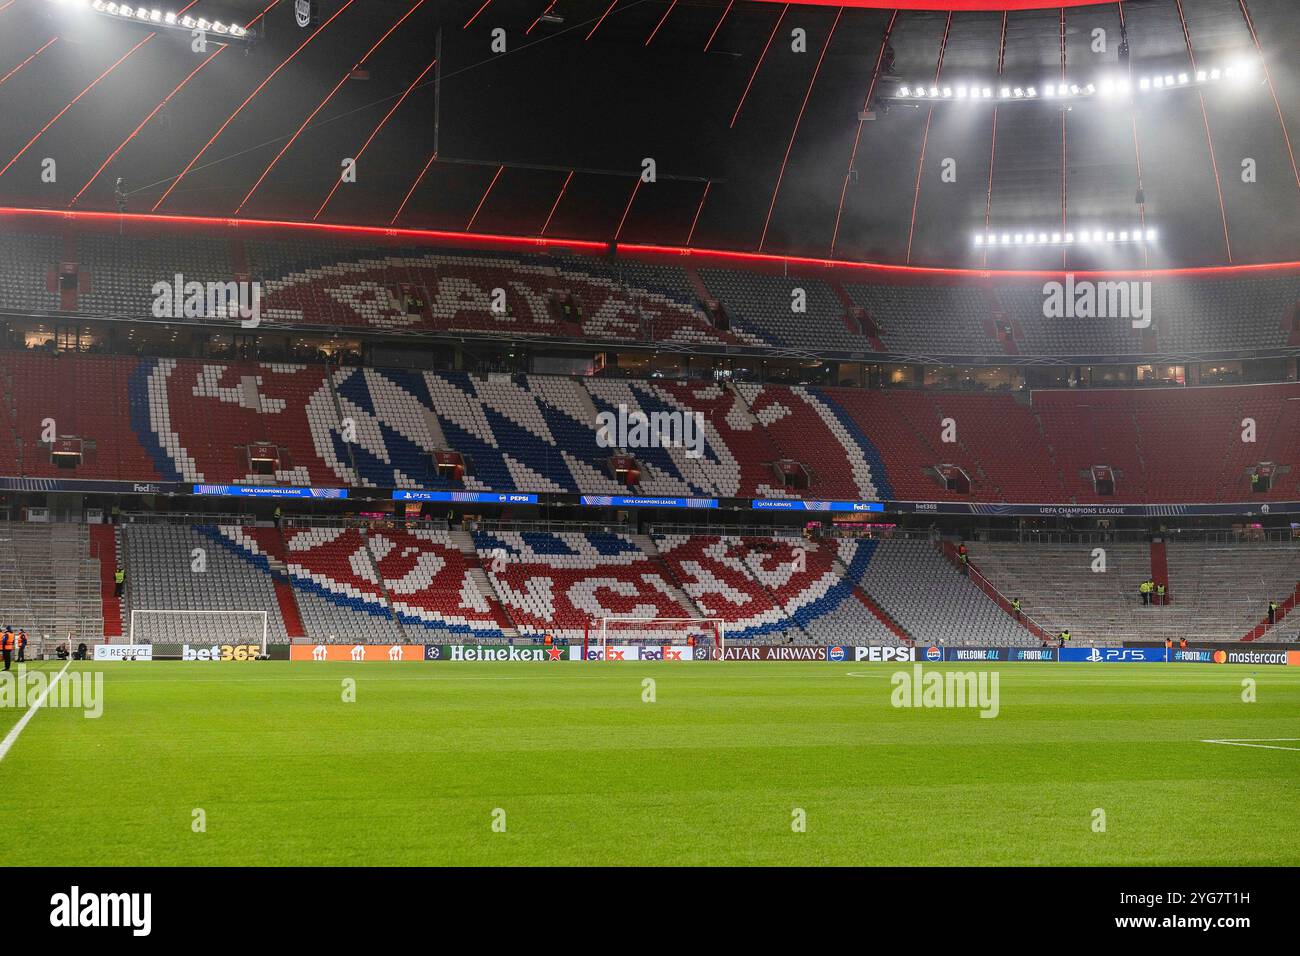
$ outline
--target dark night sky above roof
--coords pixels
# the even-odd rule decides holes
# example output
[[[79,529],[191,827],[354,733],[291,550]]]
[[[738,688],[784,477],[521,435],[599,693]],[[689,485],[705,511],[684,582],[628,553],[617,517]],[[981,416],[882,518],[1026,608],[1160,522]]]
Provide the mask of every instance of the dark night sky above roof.
[[[1133,72],[1189,70],[1188,39],[1199,67],[1257,56],[1241,0],[1151,0],[1007,13],[882,10],[718,0],[554,0],[561,23],[537,22],[551,0],[325,0],[320,20],[334,19],[268,82],[267,77],[312,33],[294,24],[293,0],[281,0],[267,12],[264,37],[252,50],[194,53],[185,38],[160,33],[117,64],[149,31],[40,0],[0,0],[0,169],[0,204],[62,208],[112,209],[114,178],[125,177],[131,210],[160,212],[299,219],[385,225],[480,231],[678,244],[927,265],[981,266],[970,235],[988,219],[994,228],[1124,227],[1145,218],[1162,236],[1148,254],[1127,246],[1063,260],[1061,250],[995,250],[986,263],[993,268],[1179,266],[1300,259],[1300,186],[1284,129],[1300,149],[1296,94],[1300,44],[1294,0],[1246,0],[1278,102],[1259,71],[1251,84],[1151,94],[1134,101],[1014,104],[994,111],[991,104],[892,107],[867,123],[859,120],[887,28],[898,75],[875,83],[878,95],[909,81],[996,82],[1000,52],[1008,82],[1042,83],[1065,74],[1085,81],[1117,66],[1121,10],[1131,39]],[[199,0],[192,13],[248,21],[272,0]],[[335,186],[343,159],[363,151],[354,182]],[[413,7],[365,63],[368,79],[343,77]],[[659,181],[635,187],[645,157],[655,159]],[[440,25],[442,58],[437,109],[432,68]],[[287,150],[289,139],[337,85],[335,92]],[[1254,159],[1258,181],[1242,182],[1242,160]],[[51,119],[110,67],[111,71],[51,124]],[[806,52],[791,50],[794,29],[806,31]],[[1139,158],[1147,205],[1135,206]],[[41,180],[46,157],[57,161],[55,182]],[[496,29],[504,29],[507,53],[491,52]],[[1106,30],[1106,52],[1091,50],[1096,29]],[[941,180],[944,159],[955,162],[956,182]],[[283,155],[246,202],[248,193],[282,149]],[[86,184],[138,125],[140,131]]]

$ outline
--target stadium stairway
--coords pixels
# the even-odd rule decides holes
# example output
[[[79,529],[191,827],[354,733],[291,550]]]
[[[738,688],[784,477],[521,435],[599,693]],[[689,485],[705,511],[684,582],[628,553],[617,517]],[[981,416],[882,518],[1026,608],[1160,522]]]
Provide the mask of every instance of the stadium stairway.
[[[278,528],[246,527],[243,532],[255,541],[266,556],[273,582],[276,598],[288,637],[294,639],[306,637],[306,633],[287,568],[284,540]]]
[[[823,280],[842,305],[841,319],[845,328],[850,334],[864,336],[870,342],[872,350],[883,353],[890,351],[875,333],[868,334],[865,329],[859,326],[853,317],[855,312],[860,308],[848,294],[840,282],[828,277]]]
[[[856,644],[864,642],[874,644],[912,644],[914,638],[863,589],[861,582],[875,549],[875,541],[859,541],[852,538],[819,541],[816,547],[839,577],[820,601],[813,602],[805,627],[819,644]]]
[[[502,628],[482,584],[476,581],[472,572],[477,565],[466,556],[453,540],[454,532],[441,528],[408,528],[381,526],[370,530],[366,536],[370,554],[383,585],[383,591],[406,638],[445,640],[502,640]]]
[[[484,568],[471,533],[463,529],[452,529],[451,534],[452,541],[464,557],[469,568],[469,578],[477,589],[486,599],[491,609],[493,618],[505,639],[512,640],[519,637],[520,632],[489,575]]]
[[[988,595],[973,582],[952,568],[939,550],[925,540],[885,539],[865,542],[874,548],[869,564],[861,571],[860,585],[899,625],[918,640],[927,643],[1002,645],[1028,645],[1035,642],[1025,631],[990,601]]]
[[[1001,593],[1021,599],[1024,612],[1052,635],[1068,628],[1076,641],[1116,642],[1143,638],[1143,608],[1138,602],[1137,587],[1150,571],[1149,545],[1106,544],[1106,573],[1094,573],[1092,547],[1085,545],[1025,544],[968,542],[971,561]]]
[[[104,638],[122,637],[123,631],[122,600],[115,595],[114,573],[118,563],[118,528],[108,524],[94,524],[89,526],[90,556],[98,561]]]
[[[397,614],[394,607],[387,580],[380,570],[379,557],[368,528],[362,527],[361,533],[380,594],[391,619],[393,628],[399,640],[403,643],[409,643],[408,637],[402,615]]]
[[[1042,641],[1047,641],[1052,637],[1023,610],[1017,618],[1011,602],[975,565],[968,554],[968,566],[971,581],[978,587],[1003,611],[1035,637]],[[942,540],[939,545],[941,552],[954,567],[960,571],[961,565],[956,545],[951,540]]]
[[[312,638],[354,643],[400,641],[401,633],[395,626],[391,607],[385,598],[369,548],[360,529],[321,526],[308,528],[289,528],[284,536],[288,571],[306,630]]]
[[[1167,599],[1171,596],[1172,590],[1170,586],[1167,556],[1167,550],[1163,539],[1153,539],[1151,543],[1151,579],[1158,585],[1164,585]]]
[[[661,573],[668,586],[668,593],[682,609],[683,616],[696,620],[702,619],[703,615],[699,608],[681,587],[671,568],[658,551],[651,536],[643,534],[629,534],[628,538],[636,544]]]
[[[1271,632],[1279,639],[1285,639],[1285,635],[1279,630],[1284,628],[1284,621],[1300,602],[1300,581],[1290,595],[1280,602],[1275,617],[1274,625],[1269,625],[1267,614],[1248,632],[1240,640],[1245,641],[1254,641],[1259,640]]]
[[[854,597],[878,620],[896,637],[901,644],[914,645],[916,641],[915,637],[904,628],[859,585],[855,585],[853,589]]]

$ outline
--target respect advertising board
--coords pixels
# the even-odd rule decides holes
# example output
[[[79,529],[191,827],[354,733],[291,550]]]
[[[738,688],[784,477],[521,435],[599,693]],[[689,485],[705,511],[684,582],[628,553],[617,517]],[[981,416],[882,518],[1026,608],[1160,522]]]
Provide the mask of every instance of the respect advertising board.
[[[153,645],[147,644],[104,644],[95,646],[93,650],[93,659],[98,662],[109,661],[147,661],[153,659]]]

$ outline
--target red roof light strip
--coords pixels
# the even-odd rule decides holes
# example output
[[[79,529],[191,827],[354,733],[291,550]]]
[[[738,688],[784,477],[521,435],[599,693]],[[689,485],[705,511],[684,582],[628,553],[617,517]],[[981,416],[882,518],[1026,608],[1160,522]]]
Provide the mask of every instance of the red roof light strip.
[[[302,221],[95,211],[0,207],[0,217],[100,224],[116,231],[128,223],[163,227],[180,226],[201,228],[215,231],[261,229],[349,236],[369,240],[380,238],[476,245],[547,249],[558,248],[608,255],[611,243],[597,240],[560,239],[493,233],[338,224]],[[899,265],[751,252],[742,252],[640,243],[618,243],[615,249],[631,255],[670,256],[676,258],[748,265],[761,265],[817,269],[836,269],[890,275],[945,277],[974,280],[1007,277],[1038,278],[1060,278],[1065,270],[997,270]],[[1145,270],[1069,270],[1074,276],[1155,278],[1189,276],[1229,277],[1271,272],[1300,273],[1300,260],[1278,262]]]

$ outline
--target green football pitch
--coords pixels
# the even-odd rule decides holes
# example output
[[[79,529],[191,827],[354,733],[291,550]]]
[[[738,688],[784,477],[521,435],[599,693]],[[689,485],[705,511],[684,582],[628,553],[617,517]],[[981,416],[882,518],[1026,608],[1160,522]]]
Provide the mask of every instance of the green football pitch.
[[[102,717],[88,718],[76,709],[38,708],[0,761],[5,808],[0,863],[7,865],[526,865],[757,864],[763,865],[1300,864],[1300,669],[1240,666],[1037,664],[929,665],[925,669],[997,672],[999,713],[989,720],[976,709],[893,707],[891,677],[911,664],[745,663],[140,663],[72,666],[102,675]],[[0,735],[9,734],[26,709],[0,707]]]

